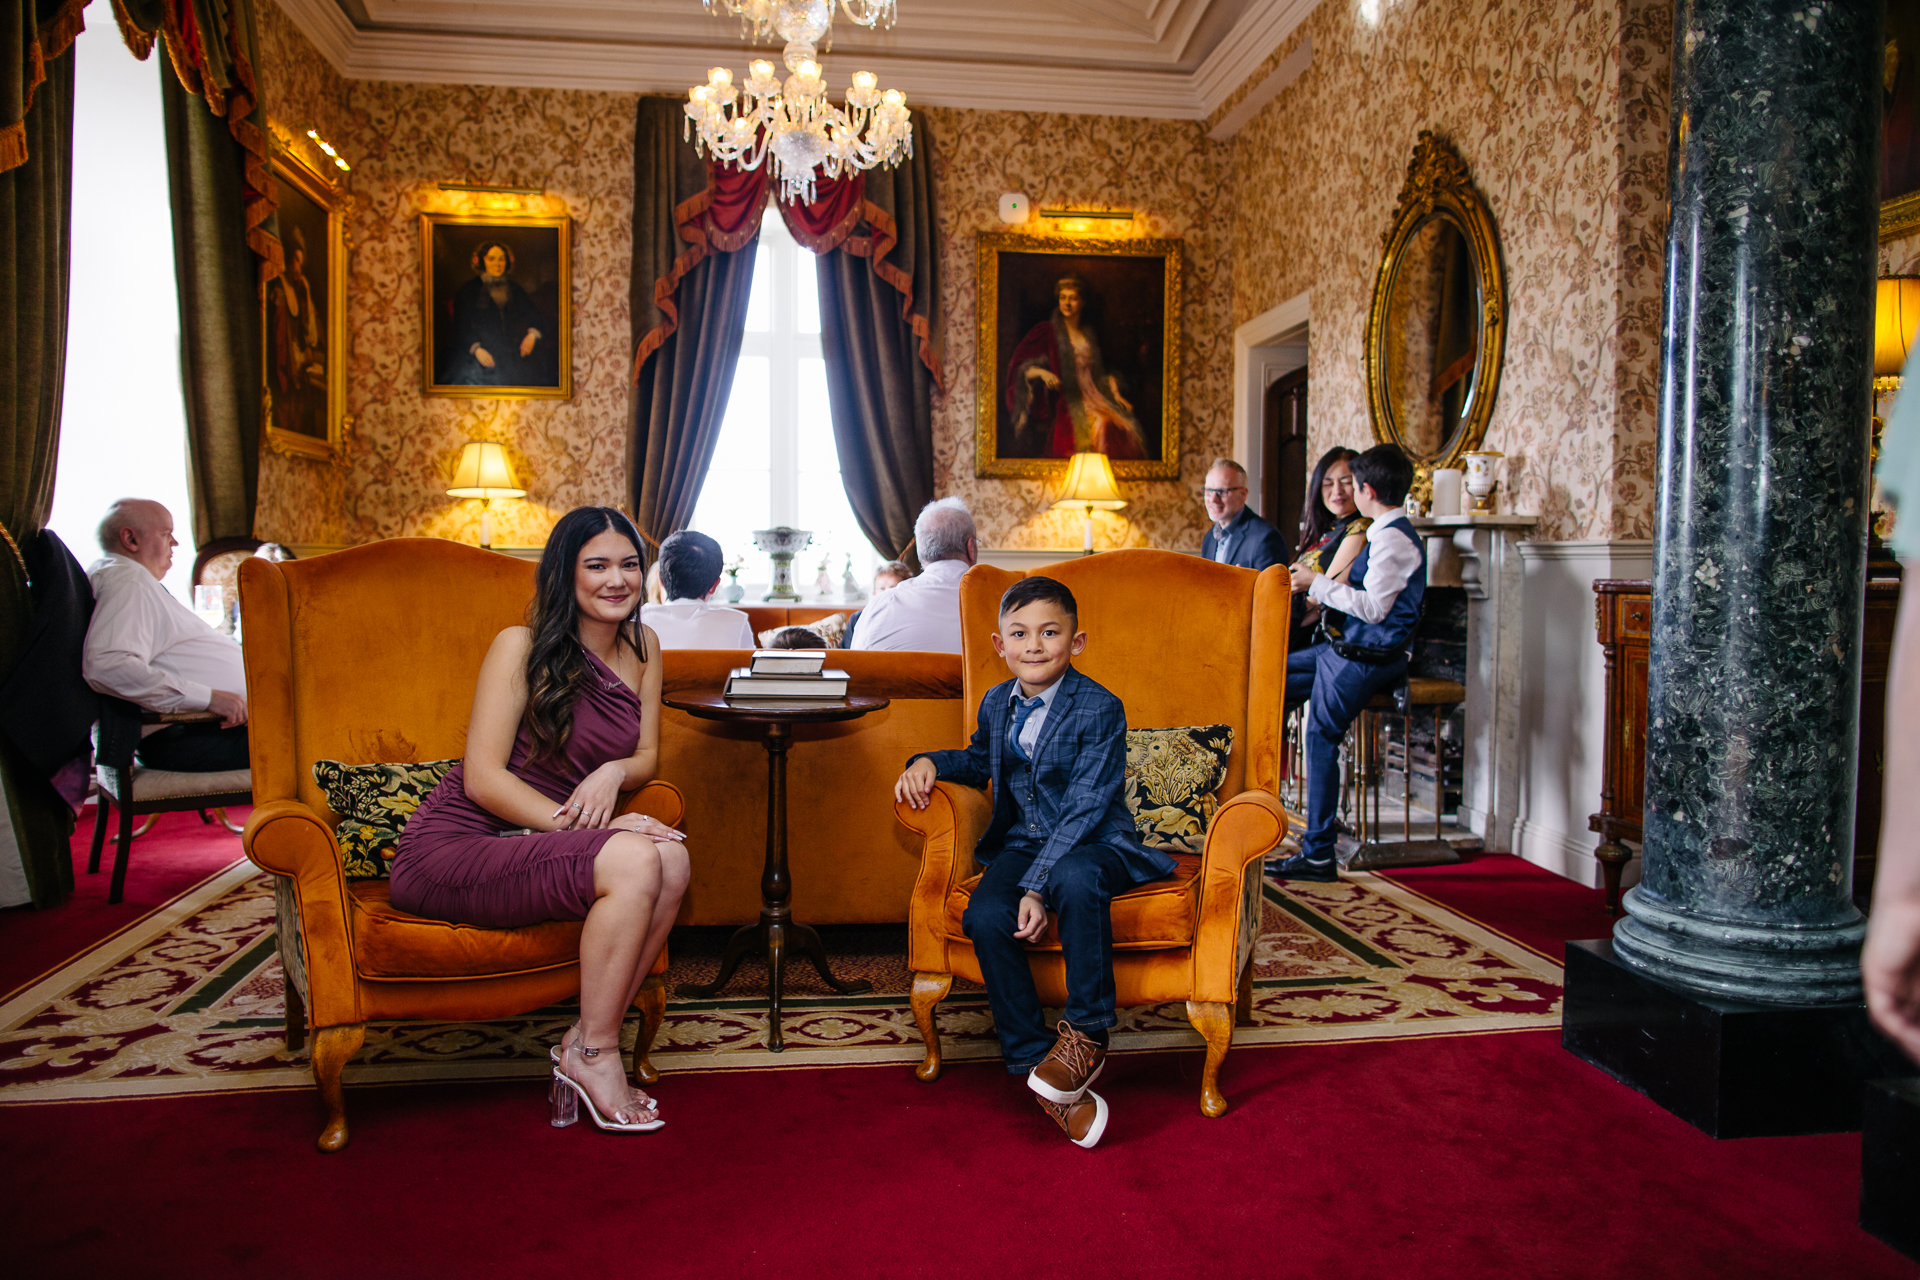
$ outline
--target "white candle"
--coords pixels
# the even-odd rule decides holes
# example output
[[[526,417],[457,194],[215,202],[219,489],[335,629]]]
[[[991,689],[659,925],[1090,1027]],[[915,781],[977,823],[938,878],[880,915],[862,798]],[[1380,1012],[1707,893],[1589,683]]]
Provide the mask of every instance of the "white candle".
[[[1461,514],[1463,478],[1463,473],[1460,469],[1447,468],[1436,470],[1433,474],[1431,516],[1457,516]]]

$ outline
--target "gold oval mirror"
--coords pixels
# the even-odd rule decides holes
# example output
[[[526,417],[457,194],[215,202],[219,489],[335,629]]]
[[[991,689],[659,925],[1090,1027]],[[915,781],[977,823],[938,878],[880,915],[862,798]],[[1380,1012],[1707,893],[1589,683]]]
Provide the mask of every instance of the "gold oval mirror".
[[[1421,132],[1380,262],[1367,324],[1366,361],[1370,411],[1376,440],[1398,444],[1415,463],[1414,497],[1429,502],[1433,471],[1452,466],[1483,440],[1497,394],[1504,349],[1506,296],[1498,240],[1490,210],[1451,148],[1428,131]]]

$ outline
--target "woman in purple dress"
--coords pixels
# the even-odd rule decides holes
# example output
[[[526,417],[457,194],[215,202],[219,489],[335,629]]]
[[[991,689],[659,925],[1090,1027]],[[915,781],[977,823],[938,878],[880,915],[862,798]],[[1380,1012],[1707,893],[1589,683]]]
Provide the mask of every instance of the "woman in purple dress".
[[[580,1020],[566,1033],[555,1061],[553,1088],[557,1104],[583,1098],[600,1127],[638,1132],[661,1127],[657,1104],[625,1078],[619,1047],[623,1019],[666,939],[690,876],[683,834],[648,816],[619,814],[620,796],[651,781],[657,770],[661,669],[657,639],[638,620],[643,574],[640,536],[623,512],[595,506],[569,512],[554,528],[540,563],[528,624],[498,634],[480,671],[463,762],[451,770],[406,826],[391,871],[392,900],[400,909],[425,917],[504,929],[554,919],[585,920],[580,940]]]

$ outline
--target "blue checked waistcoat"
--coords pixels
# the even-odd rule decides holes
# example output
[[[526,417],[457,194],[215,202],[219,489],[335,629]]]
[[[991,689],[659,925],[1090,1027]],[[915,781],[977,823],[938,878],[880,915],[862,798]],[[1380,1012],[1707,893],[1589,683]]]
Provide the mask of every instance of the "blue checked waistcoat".
[[[1117,696],[1070,667],[1041,727],[1030,767],[1019,768],[1009,742],[1012,719],[1012,679],[990,689],[981,701],[976,730],[967,749],[920,753],[906,763],[925,757],[933,761],[939,779],[977,787],[993,784],[993,818],[974,853],[979,862],[989,862],[1017,835],[1016,843],[1039,850],[1020,887],[1033,891],[1043,888],[1053,863],[1078,846],[1097,843],[1117,850],[1136,884],[1171,874],[1176,864],[1167,854],[1142,846],[1123,795],[1127,728],[1124,706]],[[1013,784],[1024,790],[1016,799]]]

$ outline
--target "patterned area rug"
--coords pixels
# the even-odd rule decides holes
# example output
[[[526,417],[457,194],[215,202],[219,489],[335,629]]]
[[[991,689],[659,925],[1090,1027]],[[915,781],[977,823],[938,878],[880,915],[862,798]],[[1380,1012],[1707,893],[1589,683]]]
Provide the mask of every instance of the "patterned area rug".
[[[270,878],[243,861],[0,1005],[0,1104],[312,1085],[305,1054],[288,1054],[282,1039],[284,1009]],[[1362,873],[1333,884],[1265,885],[1263,931],[1256,950],[1254,1023],[1235,1029],[1235,1046],[1476,1033],[1558,1026],[1562,973],[1559,964],[1390,880]],[[784,1053],[766,1053],[765,967],[744,964],[722,999],[670,1002],[653,1057],[662,1072],[918,1062],[923,1048],[908,1005],[903,929],[834,929],[828,939],[839,975],[870,978],[873,995],[833,996],[806,964],[789,970]],[[361,1056],[346,1070],[348,1083],[538,1076],[573,1013],[564,1004],[517,1018],[463,1024],[372,1024]],[[938,1013],[948,1059],[998,1056],[983,991],[958,981]],[[1180,1004],[1122,1010],[1114,1052],[1199,1047]],[[675,935],[670,983],[709,981],[716,975],[724,931]]]

